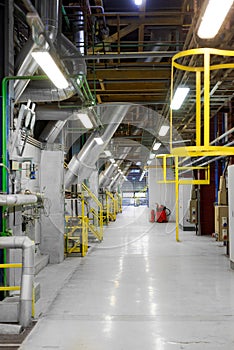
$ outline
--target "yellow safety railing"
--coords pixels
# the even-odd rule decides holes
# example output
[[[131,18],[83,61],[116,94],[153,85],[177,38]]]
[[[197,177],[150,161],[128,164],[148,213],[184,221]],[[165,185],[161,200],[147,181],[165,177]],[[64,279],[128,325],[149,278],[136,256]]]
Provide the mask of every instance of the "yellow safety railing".
[[[116,202],[115,198],[113,194],[106,190],[106,198],[108,210],[109,218],[112,220],[110,221],[115,221],[116,219],[116,213],[117,211],[116,206]]]
[[[122,195],[120,193],[116,192],[116,195],[117,199],[116,197],[117,205],[117,211],[118,213],[122,213]]]
[[[7,268],[22,268],[22,263],[9,263],[7,264],[0,264],[0,268],[4,269]],[[20,290],[20,286],[0,286],[0,291],[15,291]]]
[[[170,142],[171,148],[170,153],[176,155],[184,157],[189,156],[193,157],[202,156],[219,156],[234,155],[234,147],[212,145],[210,141],[210,98],[211,100],[210,91],[210,75],[211,71],[216,71],[226,69],[234,69],[234,64],[233,59],[234,55],[234,51],[228,50],[223,50],[208,48],[200,48],[196,49],[193,49],[181,52],[175,55],[172,59],[171,86],[171,99],[174,94],[174,88],[173,84],[174,76],[174,70],[176,69],[187,72],[187,74],[194,74],[196,79],[196,146],[179,147],[173,148],[173,109],[170,110]],[[204,61],[202,66],[188,66],[181,63],[185,57],[196,57],[196,62]],[[225,63],[217,64],[212,64],[212,60],[213,56],[225,58]],[[204,93],[204,104],[201,103],[202,90]],[[202,124],[203,125],[204,135],[202,140],[201,129]],[[232,61],[228,62],[231,57]],[[203,80],[203,87],[201,83]],[[203,107],[203,113],[201,112]],[[204,116],[202,121],[202,115]]]
[[[22,263],[8,263],[4,264],[0,264],[0,269],[15,268],[22,268]],[[19,286],[0,286],[0,291],[5,291],[3,292],[10,291],[20,291],[21,289],[21,287]],[[33,287],[32,305],[32,316],[34,319],[35,315],[35,291]]]
[[[87,193],[89,197],[91,197],[97,206],[98,209],[92,208],[91,207],[90,212],[92,215],[93,225],[92,223],[91,225],[89,221],[89,226],[90,231],[99,239],[100,242],[103,238],[103,206],[102,204],[89,188],[83,183],[82,184],[82,189]]]
[[[180,242],[179,237],[179,185],[186,185],[190,184],[197,185],[205,185],[210,184],[210,167],[208,163],[208,165],[204,167],[200,166],[179,166],[179,157],[174,155],[168,154],[164,154],[156,156],[156,158],[161,158],[162,160],[163,176],[163,180],[159,180],[156,182],[161,183],[166,183],[164,184],[173,183],[175,184],[175,193],[176,213],[176,241]],[[203,170],[205,173],[205,179],[180,179],[179,176],[179,172],[181,171],[185,171],[188,170]],[[174,165],[170,167],[174,169],[174,179],[167,179],[167,159],[170,158],[174,160]]]

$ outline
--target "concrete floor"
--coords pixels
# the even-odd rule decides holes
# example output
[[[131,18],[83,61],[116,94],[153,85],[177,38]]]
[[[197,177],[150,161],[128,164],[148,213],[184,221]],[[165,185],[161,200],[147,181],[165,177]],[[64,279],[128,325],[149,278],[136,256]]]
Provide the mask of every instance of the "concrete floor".
[[[85,258],[69,258],[59,265],[48,266],[38,276],[42,284],[42,298],[39,305],[43,313],[34,329],[20,348],[25,350],[44,349],[88,350],[175,350],[179,349],[200,350],[234,350],[234,271],[230,270],[224,247],[210,237],[197,237],[194,232],[180,232],[182,242],[175,243],[175,224],[150,224],[148,218],[148,211],[143,207],[129,207],[124,209],[123,214],[119,214],[115,223],[111,223],[105,230],[104,241],[94,246]]]

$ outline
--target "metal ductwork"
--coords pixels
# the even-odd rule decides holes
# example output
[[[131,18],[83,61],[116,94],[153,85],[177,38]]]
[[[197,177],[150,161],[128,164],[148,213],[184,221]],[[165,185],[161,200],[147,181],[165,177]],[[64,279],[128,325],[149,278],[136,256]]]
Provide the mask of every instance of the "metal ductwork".
[[[27,10],[33,17],[34,25],[36,25],[38,32],[42,33],[47,29],[46,35],[47,35],[53,43],[56,38],[58,25],[59,0],[51,0],[48,5],[48,1],[44,0],[38,1],[41,5],[37,8],[42,11],[40,16],[46,18],[48,13],[50,14],[50,20],[47,19],[47,23],[43,23],[37,11],[29,0],[22,0]],[[38,43],[35,43],[32,38],[29,38],[16,61],[17,72],[16,73],[17,76],[33,76],[38,68],[38,65],[32,57],[31,52],[38,47]],[[29,82],[29,80],[19,80],[14,83],[15,96],[15,100],[18,101],[22,93],[23,93]],[[50,25],[47,24],[49,20]]]
[[[115,186],[117,186],[118,182],[122,176],[122,175],[121,173],[117,173],[113,180],[111,182],[109,186],[108,185],[109,191],[111,191],[115,189]]]
[[[81,150],[78,154],[74,155],[68,165],[68,169],[65,175],[65,188],[68,188],[77,181],[79,176],[79,182],[81,182],[86,178],[88,178],[95,169],[95,164],[99,157],[101,153],[109,142],[115,132],[120,124],[127,113],[130,105],[120,105],[112,108],[112,112],[111,116],[109,108],[105,111],[103,120],[109,119],[109,125],[106,127],[101,136],[103,141],[103,145],[98,145],[94,138],[98,136],[95,132],[90,136]]]
[[[112,164],[110,164],[106,169],[106,170],[102,172],[99,176],[99,187],[106,187],[111,180],[111,177],[117,168],[116,165]],[[118,166],[118,168],[121,164],[123,160],[118,160],[116,163]]]
[[[66,123],[66,119],[65,121],[50,121],[46,126],[40,136],[40,141],[50,143],[54,143],[57,138],[61,132]]]
[[[34,250],[35,246],[33,242],[27,237],[23,236],[15,236],[13,237],[0,237],[0,249],[22,249],[22,264],[23,262],[22,271],[21,284],[20,299],[19,320],[20,326],[27,327],[31,323],[32,307],[33,286],[34,278]]]
[[[19,102],[25,102],[29,99],[35,102],[46,102],[61,101],[69,98],[73,96],[76,91],[74,87],[70,84],[67,89],[58,89],[49,81],[31,81],[29,86],[24,92],[18,99]],[[84,60],[81,56],[79,60],[75,59],[70,61],[66,66],[67,70],[70,75],[86,75],[87,71],[86,70],[86,65]],[[61,48],[60,46],[61,55],[77,56],[78,52],[75,46],[62,34],[60,40]]]
[[[42,102],[61,101],[69,98],[74,95],[76,91],[71,83],[67,89],[56,89],[53,84],[48,81],[32,81],[26,91],[25,90],[30,80],[20,80],[15,82],[14,88],[15,90],[15,102],[25,102],[29,99],[35,102]],[[57,36],[59,12],[59,0],[52,0],[48,3],[46,0],[37,1],[40,14],[44,22],[42,22],[35,8],[33,14],[30,13],[30,26],[36,22],[37,26],[41,32],[45,32],[45,36],[49,38],[51,42],[55,42]],[[32,57],[31,52],[36,48],[38,48],[38,44],[31,39],[29,39],[22,51],[22,53],[18,59],[18,70],[16,75],[22,76],[24,75],[33,76],[38,68],[38,65]],[[75,56],[77,57],[78,52],[75,46],[63,34],[59,38],[59,47],[54,46],[62,55]],[[71,60],[66,66],[69,75],[78,75],[80,74],[86,75],[86,65],[84,60],[81,55],[80,60]],[[25,1],[27,4],[26,9],[30,8],[28,4],[30,1]]]

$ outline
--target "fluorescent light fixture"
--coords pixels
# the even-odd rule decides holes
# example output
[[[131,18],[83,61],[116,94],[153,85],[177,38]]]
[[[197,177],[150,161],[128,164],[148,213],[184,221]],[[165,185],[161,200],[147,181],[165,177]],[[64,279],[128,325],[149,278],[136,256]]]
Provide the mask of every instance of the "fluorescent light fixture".
[[[148,160],[147,163],[147,165],[150,165],[152,162],[152,160]]]
[[[176,110],[178,110],[180,108],[186,97],[189,92],[190,88],[186,87],[178,87],[176,91],[172,100],[171,107],[171,109]]]
[[[77,115],[80,120],[85,128],[90,129],[94,126],[93,125],[87,113],[82,112],[78,112]]]
[[[218,81],[214,86],[210,92],[210,95],[211,97],[222,83],[222,81]]]
[[[140,166],[141,164],[141,162],[139,161],[135,163],[137,164],[135,165]]]
[[[113,163],[114,167],[118,167],[118,166],[115,162],[114,165]]]
[[[105,150],[104,153],[105,153],[107,157],[111,157],[111,152],[109,150]]]
[[[141,182],[145,175],[145,171],[143,171],[139,180]]]
[[[142,5],[142,0],[135,0],[135,5],[140,6]]]
[[[101,137],[95,137],[94,139],[98,145],[102,145],[104,143]]]
[[[233,0],[224,0],[226,1],[218,0],[209,0],[209,2],[207,6],[198,30],[198,36],[203,39],[210,39],[215,37],[222,25],[233,3]]]
[[[111,158],[109,159],[112,164],[116,163],[115,162],[114,158]]]
[[[156,142],[155,142],[153,146],[153,150],[158,150],[160,148],[161,144],[162,143]]]
[[[31,53],[32,56],[44,72],[57,88],[62,89],[66,89],[69,85],[68,81],[66,79],[61,71],[51,56],[49,52],[45,51],[35,51]]]
[[[150,153],[149,158],[150,159],[154,159],[155,158],[155,154],[154,153]]]
[[[169,129],[169,126],[166,125],[162,125],[159,131],[159,136],[165,136],[167,133]]]

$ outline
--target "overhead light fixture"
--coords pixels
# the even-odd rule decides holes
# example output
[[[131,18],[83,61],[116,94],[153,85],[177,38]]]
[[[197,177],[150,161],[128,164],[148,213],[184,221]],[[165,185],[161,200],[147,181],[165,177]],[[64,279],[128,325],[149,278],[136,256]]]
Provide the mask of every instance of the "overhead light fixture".
[[[94,126],[93,125],[87,113],[83,112],[78,112],[77,115],[80,120],[85,128],[90,129]]]
[[[222,81],[218,81],[214,86],[210,92],[210,97],[211,97],[222,83]]]
[[[155,158],[155,154],[154,153],[150,153],[149,158],[150,159],[154,159]]]
[[[159,136],[165,136],[167,133],[169,129],[169,126],[166,125],[162,125],[159,131]]]
[[[186,87],[178,87],[176,90],[176,91],[172,100],[171,107],[172,110],[178,110],[180,108],[184,101],[186,97],[190,90],[190,88]]]
[[[116,163],[115,162],[114,158],[111,158],[109,159],[112,164]]]
[[[32,56],[44,72],[57,88],[61,89],[65,89],[70,85],[59,68],[52,57],[49,52],[45,51],[35,51],[31,53]]]
[[[200,38],[205,39],[210,39],[215,37],[222,25],[233,3],[233,0],[224,0],[226,1],[218,0],[209,0],[207,7],[203,16],[197,33]]]
[[[158,150],[160,148],[161,144],[162,143],[156,142],[155,142],[153,146],[153,150]]]
[[[105,153],[107,157],[111,157],[111,152],[109,150],[105,150],[104,153]]]
[[[141,164],[141,162],[139,161],[135,163],[137,164],[135,165],[140,166]]]
[[[145,175],[145,171],[143,171],[139,180],[141,182]]]
[[[103,141],[101,137],[95,137],[94,139],[98,145],[103,145],[104,142]]]
[[[142,0],[135,0],[135,5],[140,6],[142,5]]]
[[[118,167],[118,166],[115,162],[114,165],[113,163],[114,167]]]
[[[147,163],[147,165],[150,165],[152,162],[152,160],[148,160]]]

